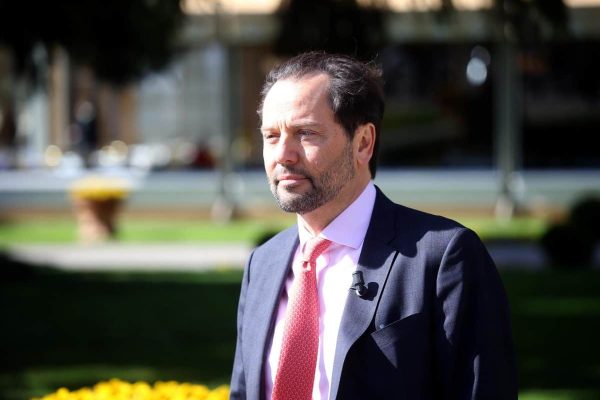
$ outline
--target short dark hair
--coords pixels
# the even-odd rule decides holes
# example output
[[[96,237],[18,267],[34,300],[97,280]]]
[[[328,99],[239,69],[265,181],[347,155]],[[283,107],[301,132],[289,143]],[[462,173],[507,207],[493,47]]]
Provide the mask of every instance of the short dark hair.
[[[330,103],[336,120],[345,130],[351,140],[354,136],[357,127],[366,123],[371,123],[375,126],[376,132],[373,155],[368,165],[373,179],[376,172],[381,130],[381,123],[385,107],[384,98],[382,73],[380,68],[373,63],[364,63],[349,56],[315,51],[300,54],[288,60],[272,69],[267,76],[261,92],[261,105],[258,111],[262,116],[262,106],[265,98],[270,89],[277,81],[285,79],[299,79],[306,76],[321,73],[327,74],[330,79],[328,91]]]

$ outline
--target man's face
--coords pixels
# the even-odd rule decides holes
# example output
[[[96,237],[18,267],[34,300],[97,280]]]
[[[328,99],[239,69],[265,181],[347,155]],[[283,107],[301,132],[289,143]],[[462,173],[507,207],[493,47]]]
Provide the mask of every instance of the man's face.
[[[335,120],[328,98],[328,75],[320,74],[297,79],[288,79],[277,81],[266,95],[263,105],[262,115],[263,155],[270,188],[279,205],[284,211],[302,214],[313,211],[328,203],[345,201],[342,194],[346,188],[355,184],[356,167],[352,143],[342,127]]]

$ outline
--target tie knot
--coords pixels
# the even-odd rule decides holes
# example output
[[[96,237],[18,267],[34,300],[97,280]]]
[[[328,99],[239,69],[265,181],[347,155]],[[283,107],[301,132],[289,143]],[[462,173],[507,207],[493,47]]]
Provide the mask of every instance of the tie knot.
[[[332,241],[321,237],[315,237],[310,239],[306,243],[305,248],[303,254],[303,261],[313,265],[316,263],[316,259],[328,248]]]

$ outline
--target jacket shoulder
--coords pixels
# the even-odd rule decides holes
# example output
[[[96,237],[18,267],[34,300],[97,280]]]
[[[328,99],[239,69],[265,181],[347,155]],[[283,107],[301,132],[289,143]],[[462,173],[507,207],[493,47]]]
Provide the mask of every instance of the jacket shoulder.
[[[402,232],[416,234],[432,233],[455,232],[462,229],[467,229],[460,223],[452,219],[442,216],[433,214],[395,203],[387,197],[378,189],[377,196],[372,218],[372,222],[375,229],[380,228],[390,229],[396,232]]]
[[[482,247],[481,241],[476,233],[454,220],[443,216],[437,215],[394,203],[379,191],[376,201],[370,228],[368,233],[369,239],[387,243],[390,246],[398,250],[403,254],[413,257],[420,254],[436,260],[441,258],[452,242],[462,246],[467,244]]]
[[[296,225],[294,225],[280,232],[268,232],[264,234],[258,242],[257,246],[254,250],[254,254],[258,255],[267,254],[267,255],[277,253],[281,251],[283,246],[293,245],[297,239],[298,235],[298,231]]]

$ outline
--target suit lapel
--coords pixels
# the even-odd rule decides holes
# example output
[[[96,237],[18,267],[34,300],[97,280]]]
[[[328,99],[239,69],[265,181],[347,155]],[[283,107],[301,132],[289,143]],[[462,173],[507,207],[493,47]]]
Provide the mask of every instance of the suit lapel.
[[[256,259],[252,261],[252,270],[250,278],[254,287],[251,298],[247,300],[246,307],[252,311],[253,321],[246,321],[244,327],[245,331],[244,337],[248,339],[245,349],[248,353],[251,368],[248,372],[247,381],[248,399],[262,399],[263,386],[264,364],[268,353],[275,315],[285,280],[288,274],[292,258],[298,242],[297,228],[293,227],[282,233],[279,239],[268,244]]]
[[[369,327],[373,319],[381,293],[390,270],[398,251],[388,244],[395,236],[395,214],[392,203],[377,188],[377,195],[370,224],[363,245],[357,269],[362,272],[365,283],[369,289],[366,298],[361,298],[350,291],[347,298],[338,335],[338,339],[335,353],[330,392],[330,399],[335,399],[338,391],[342,369],[347,354],[350,348]]]

